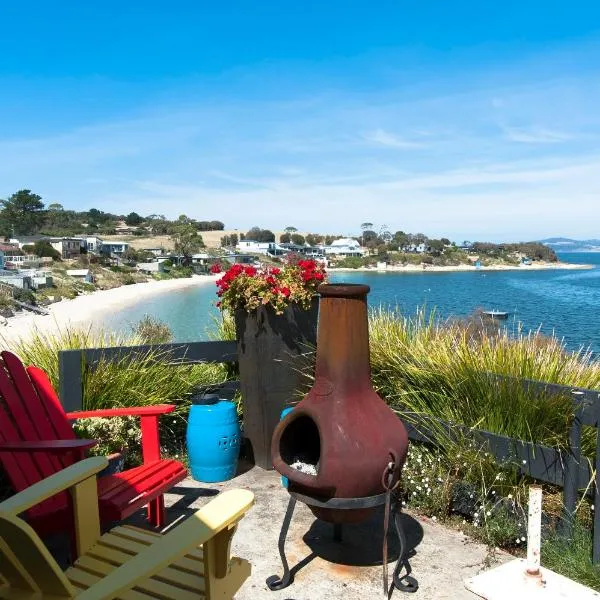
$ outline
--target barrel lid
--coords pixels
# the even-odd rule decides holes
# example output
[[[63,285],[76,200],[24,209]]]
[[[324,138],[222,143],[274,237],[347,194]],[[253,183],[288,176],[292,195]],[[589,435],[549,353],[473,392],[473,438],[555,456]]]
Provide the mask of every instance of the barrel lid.
[[[218,403],[220,399],[219,395],[214,393],[200,393],[193,396],[192,395],[191,402],[194,405],[210,405]]]

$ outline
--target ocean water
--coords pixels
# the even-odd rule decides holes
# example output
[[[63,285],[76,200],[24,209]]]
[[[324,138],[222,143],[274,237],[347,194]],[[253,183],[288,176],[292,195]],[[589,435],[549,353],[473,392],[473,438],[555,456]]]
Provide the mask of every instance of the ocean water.
[[[594,264],[591,270],[557,270],[481,271],[438,273],[405,273],[351,272],[335,273],[329,278],[333,282],[365,283],[372,288],[368,298],[370,307],[383,306],[398,308],[403,314],[413,315],[420,306],[434,311],[442,319],[456,316],[465,316],[480,308],[506,311],[510,313],[505,325],[510,329],[539,330],[547,334],[553,334],[562,339],[570,349],[586,347],[600,354],[600,253],[564,253],[559,256],[563,262]],[[208,339],[218,317],[214,284],[159,295],[130,307],[111,317],[106,323],[107,327],[116,331],[128,329],[147,313],[169,324],[177,341],[195,341]]]

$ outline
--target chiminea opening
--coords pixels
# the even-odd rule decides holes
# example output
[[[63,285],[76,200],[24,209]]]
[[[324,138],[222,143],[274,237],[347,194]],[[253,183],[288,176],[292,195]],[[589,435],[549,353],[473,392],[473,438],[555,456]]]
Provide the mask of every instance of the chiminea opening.
[[[282,460],[292,468],[306,474],[316,476],[318,473],[321,450],[319,430],[314,420],[308,416],[304,415],[300,415],[289,424],[283,432],[280,439],[279,452]]]

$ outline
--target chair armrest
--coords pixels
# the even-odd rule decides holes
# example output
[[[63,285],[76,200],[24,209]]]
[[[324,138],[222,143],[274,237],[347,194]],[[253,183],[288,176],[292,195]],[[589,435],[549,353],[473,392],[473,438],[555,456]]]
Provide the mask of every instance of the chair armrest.
[[[156,416],[169,413],[175,410],[176,406],[169,404],[156,405],[140,407],[129,407],[109,409],[101,409],[89,411],[79,411],[66,413],[67,418],[73,420],[84,418],[104,418],[130,416]]]
[[[141,580],[153,576],[195,548],[205,543],[221,531],[232,526],[239,521],[254,503],[254,494],[247,490],[238,489],[224,492],[178,526],[117,569],[77,596],[77,600],[103,600],[118,597],[135,586]]]
[[[0,511],[6,512],[17,515],[49,498],[61,492],[74,487],[99,473],[108,465],[108,460],[104,457],[92,457],[78,462],[38,482],[0,503]]]
[[[83,439],[72,439],[70,440],[54,440],[32,441],[0,442],[0,452],[6,451],[17,452],[27,452],[42,451],[54,454],[64,454],[74,451],[83,451],[97,445],[97,440]]]

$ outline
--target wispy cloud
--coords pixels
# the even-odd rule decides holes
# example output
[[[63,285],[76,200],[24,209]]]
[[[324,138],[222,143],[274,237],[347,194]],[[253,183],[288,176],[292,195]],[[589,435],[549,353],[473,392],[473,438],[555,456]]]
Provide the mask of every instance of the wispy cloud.
[[[373,144],[383,146],[390,148],[403,149],[409,149],[420,148],[425,145],[422,143],[407,139],[391,133],[381,128],[377,128],[376,130],[365,133],[362,137],[366,141]]]
[[[543,128],[523,128],[507,127],[505,130],[505,135],[507,139],[516,142],[530,144],[552,144],[564,142],[573,139],[572,135],[566,133]]]

